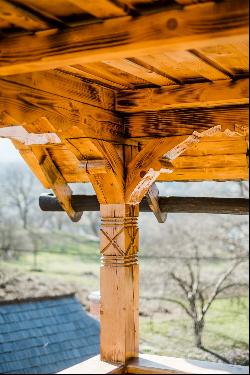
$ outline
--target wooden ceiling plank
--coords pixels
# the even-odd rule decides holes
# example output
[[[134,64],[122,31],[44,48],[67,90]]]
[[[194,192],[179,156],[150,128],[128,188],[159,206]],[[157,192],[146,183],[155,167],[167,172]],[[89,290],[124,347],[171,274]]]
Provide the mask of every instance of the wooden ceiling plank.
[[[101,85],[110,89],[124,89],[131,86],[124,85],[110,80],[105,78],[102,76],[94,74],[94,72],[90,73],[90,70],[85,69],[82,65],[78,64],[70,66],[62,67],[63,71],[77,75],[83,79],[88,81],[91,83]]]
[[[195,57],[199,57],[199,58],[207,63],[212,65],[226,74],[234,78],[240,76],[249,74],[249,49],[247,45],[247,40],[245,41],[240,41],[236,44],[230,44],[205,47],[197,50],[191,50]]]
[[[5,114],[6,120],[2,119],[3,125],[5,126],[26,124],[25,128],[28,132],[27,124],[31,124],[31,132],[36,126],[36,122],[42,118],[46,118],[48,122],[52,124],[60,138],[61,135],[66,138],[72,138],[85,137],[103,139],[102,140],[123,142],[124,127],[121,119],[111,112],[94,106],[77,102],[71,99],[66,99],[57,95],[4,80],[0,80],[0,114]],[[9,115],[17,122],[13,124],[8,118]]]
[[[159,86],[170,85],[174,83],[175,82],[171,80],[165,76],[160,74],[156,72],[152,69],[151,70],[144,67],[136,63],[129,59],[115,59],[117,60],[103,61],[106,64],[121,70],[138,77],[144,80]]]
[[[237,2],[229,0],[217,3],[210,2],[180,9],[172,9],[135,18],[130,16],[107,20],[100,24],[93,24],[60,30],[52,35],[42,36],[29,35],[13,38],[11,43],[5,39],[1,41],[0,70],[0,76],[39,70],[45,70],[64,65],[82,64],[100,60],[107,60],[130,56],[152,54],[152,52],[164,48],[166,52],[185,49],[188,44],[189,49],[200,48],[205,45],[217,44],[228,39],[232,43],[240,37],[248,34],[248,1],[242,0],[240,8]],[[219,23],[220,27],[216,29],[215,25]]]
[[[5,0],[0,0],[0,18],[1,18],[10,23],[23,29],[31,31],[44,30],[49,28],[49,24],[44,21],[30,11],[25,10],[18,6]]]
[[[97,62],[89,64],[83,65],[76,64],[78,65],[74,65],[74,67],[80,70],[85,74],[85,73],[90,74],[94,76],[96,80],[100,80],[100,81],[104,80],[108,82],[111,85],[118,88],[124,89],[130,87],[134,87],[130,83],[126,78],[120,76],[119,71],[113,72],[109,68],[108,70],[105,65],[101,62]]]
[[[125,16],[127,14],[122,7],[120,7],[111,1],[107,0],[100,0],[96,1],[90,0],[69,0],[70,2],[74,4],[78,7],[98,18],[104,19],[108,18]]]
[[[249,83],[248,79],[242,79],[237,81],[223,80],[211,83],[203,83],[179,85],[158,88],[148,88],[137,90],[119,91],[116,96],[116,109],[117,111],[133,113],[143,111],[154,111],[175,108],[185,108],[183,107],[195,108],[205,106],[213,106],[221,104],[247,104],[249,101],[249,94],[248,89]]]
[[[171,61],[175,64],[176,68],[184,70],[187,68],[191,71],[193,77],[202,77],[206,79],[211,81],[228,78],[228,75],[223,72],[215,67],[202,60],[199,56],[193,54],[188,51],[183,50],[181,51],[175,51],[170,54],[166,54],[166,62]]]
[[[150,112],[142,112],[129,115],[124,119],[125,123],[126,132],[129,137],[139,139],[139,138],[164,137],[170,137],[188,135],[192,134],[193,131],[202,131],[218,125],[222,126],[222,131],[228,129],[233,132],[237,132],[243,135],[247,135],[249,127],[249,114],[248,105],[244,104],[240,105],[222,105],[213,107],[181,108]]]

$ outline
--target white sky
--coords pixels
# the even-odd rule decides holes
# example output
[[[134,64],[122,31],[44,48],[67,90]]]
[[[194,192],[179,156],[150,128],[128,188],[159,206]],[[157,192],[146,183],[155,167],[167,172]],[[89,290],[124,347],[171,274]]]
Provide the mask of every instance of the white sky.
[[[22,159],[19,153],[18,152],[9,140],[3,139],[0,138],[0,163],[5,163],[22,161]]]

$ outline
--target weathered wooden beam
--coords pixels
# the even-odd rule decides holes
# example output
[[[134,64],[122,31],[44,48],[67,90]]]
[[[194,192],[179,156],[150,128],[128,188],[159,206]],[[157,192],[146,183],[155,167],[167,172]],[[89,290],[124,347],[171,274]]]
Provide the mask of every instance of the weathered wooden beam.
[[[72,99],[79,102],[108,110],[114,110],[115,94],[112,90],[94,83],[90,83],[83,79],[79,71],[71,67],[65,67],[62,69],[57,69],[39,72],[35,72],[10,76],[6,79],[14,83],[27,86],[31,88],[41,90],[53,94],[59,95],[66,98]]]
[[[220,125],[223,132],[227,129],[234,132],[238,132],[241,134],[247,134],[249,127],[249,104],[229,105],[206,106],[195,108],[175,108],[158,111],[146,111],[128,115],[125,119],[125,126],[127,135],[133,138],[168,137],[190,135],[195,131],[203,131],[215,126]]]
[[[118,111],[131,113],[149,111],[156,111],[169,109],[184,108],[188,109],[202,107],[214,106],[236,104],[234,105],[249,104],[249,79],[240,79],[236,81],[223,80],[212,82],[188,84],[157,88],[151,88],[132,90],[126,90],[118,91],[116,99],[116,110]]]
[[[21,125],[25,124],[26,131],[28,130],[27,123],[33,132],[36,127],[35,123],[41,119],[46,118],[48,122],[52,124],[57,134],[61,134],[65,138],[75,138],[84,137],[95,138],[111,141],[123,141],[124,127],[121,119],[116,115],[110,111],[87,104],[83,104],[78,101],[70,99],[66,99],[65,97],[11,82],[4,80],[0,80],[0,122],[1,126]],[[15,119],[15,123],[11,122],[11,118]],[[45,132],[42,128],[39,132]]]
[[[159,202],[159,207],[162,213],[199,213],[222,214],[243,215],[247,215],[249,212],[249,199],[243,198],[222,198],[200,197],[167,197],[159,196],[158,200]],[[89,211],[100,211],[100,205],[96,196],[92,195],[72,195],[72,206],[76,212]],[[41,210],[54,212],[55,211],[63,211],[63,209],[55,196],[51,194],[41,194],[39,198],[39,205]],[[147,198],[144,198],[139,205],[140,209],[140,212],[152,212],[151,208],[149,205]]]
[[[219,44],[223,38],[228,38],[229,43],[240,35],[246,35],[248,31],[248,2],[244,0],[240,4],[233,0],[226,0],[222,2],[210,2],[180,9],[173,9],[133,18],[128,16],[107,20],[101,24],[86,25],[62,30],[56,30],[52,33],[45,35],[36,35],[13,37],[10,44],[8,40],[1,40],[0,67],[0,75],[8,75],[48,69],[60,66],[78,64],[124,57],[149,54],[164,47],[166,51],[175,50],[197,48],[212,43]],[[216,29],[215,25],[220,25]]]

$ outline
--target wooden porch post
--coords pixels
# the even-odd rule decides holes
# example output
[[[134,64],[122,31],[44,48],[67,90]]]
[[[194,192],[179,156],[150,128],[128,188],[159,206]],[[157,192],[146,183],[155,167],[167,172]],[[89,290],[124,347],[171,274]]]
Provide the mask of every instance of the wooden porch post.
[[[138,253],[138,230],[137,221],[140,207],[126,204],[101,204],[100,209],[102,223],[100,231],[101,233],[100,243],[101,261],[100,284],[101,298],[101,309],[100,313],[101,327],[101,360],[116,363],[125,363],[129,358],[138,356],[139,345],[138,334],[139,308],[139,269],[137,251]]]

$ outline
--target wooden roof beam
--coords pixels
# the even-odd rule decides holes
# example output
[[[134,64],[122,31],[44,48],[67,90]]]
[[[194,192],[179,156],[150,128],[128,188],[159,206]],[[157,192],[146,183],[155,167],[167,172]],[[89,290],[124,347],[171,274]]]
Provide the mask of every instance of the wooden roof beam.
[[[231,43],[239,37],[248,34],[248,4],[247,0],[242,0],[240,7],[235,0],[226,0],[222,2],[209,2],[179,9],[166,10],[158,13],[145,15],[138,17],[126,16],[107,20],[100,24],[87,25],[61,30],[56,30],[50,35],[29,35],[12,38],[11,43],[7,39],[1,40],[0,67],[0,75],[7,75],[48,69],[66,65],[78,64],[124,57],[149,54],[163,48],[167,51],[186,49],[188,44],[189,49],[197,48],[209,44],[218,44],[229,37]],[[220,26],[217,30],[215,24]]]
[[[235,81],[227,80],[223,80],[212,82],[187,84],[183,85],[176,85],[168,87],[139,89],[137,90],[126,90],[118,91],[116,97],[116,110],[125,113],[134,113],[146,111],[154,111],[179,108],[192,108],[224,105],[237,104],[235,105],[248,104],[249,102],[249,79],[246,78]]]
[[[201,132],[214,126],[220,125],[222,131],[229,130],[236,133],[247,136],[249,131],[249,104],[222,104],[208,106],[204,103],[201,107],[186,107],[165,109],[160,111],[148,111],[129,114],[125,117],[125,128],[127,136],[139,140],[144,140],[148,138],[175,137],[187,135],[191,135],[195,131]]]
[[[121,119],[111,111],[106,110],[90,105],[81,103],[75,100],[69,99],[37,89],[4,80],[0,80],[0,125],[4,126],[23,125],[27,131],[40,133],[44,133],[47,126],[51,129],[51,123],[54,131],[59,137],[70,138],[74,138],[85,137],[109,141],[120,142],[124,142],[124,127]]]

